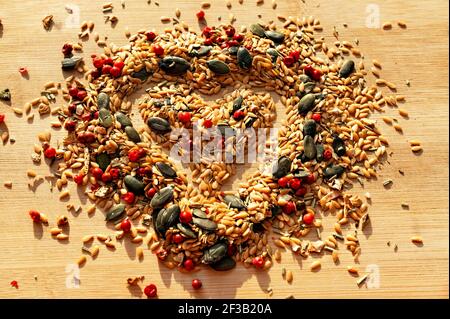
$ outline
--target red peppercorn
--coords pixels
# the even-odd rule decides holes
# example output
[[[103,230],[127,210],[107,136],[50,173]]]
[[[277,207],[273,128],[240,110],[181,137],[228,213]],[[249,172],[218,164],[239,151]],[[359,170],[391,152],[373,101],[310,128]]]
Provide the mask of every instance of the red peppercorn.
[[[153,52],[158,56],[160,56],[164,54],[164,50],[160,45],[156,44],[152,47]]]
[[[74,181],[77,185],[81,185],[83,184],[83,180],[84,176],[80,174],[79,175],[75,175],[73,179]]]
[[[252,260],[252,264],[256,267],[259,268],[263,268],[264,264],[264,259],[260,256],[256,257],[255,256]]]
[[[114,64],[114,68],[115,67],[119,69],[122,70],[124,66],[124,62],[119,60],[120,61],[116,61]]]
[[[172,238],[173,242],[177,244],[179,244],[183,242],[184,240],[184,239],[182,235],[177,233],[178,234],[174,234]]]
[[[204,45],[212,45],[213,43],[213,42],[211,38],[208,38],[204,40]]]
[[[4,114],[0,114],[0,124],[3,124],[5,121],[5,115]]]
[[[287,214],[291,214],[295,212],[296,210],[296,206],[294,202],[290,201],[288,202],[284,205],[282,209],[283,209],[283,212]]]
[[[313,68],[311,65],[306,65],[308,66],[305,66],[303,70],[304,70],[305,74],[309,76],[312,72]]]
[[[99,57],[95,57],[93,60],[93,64],[95,68],[100,69],[104,66],[104,59],[103,59]]]
[[[47,148],[44,152],[44,156],[49,159],[52,159],[56,157],[56,149],[52,147]]]
[[[244,35],[242,34],[236,34],[233,36],[233,40],[240,42],[242,42],[244,38]]]
[[[120,175],[120,170],[116,168],[111,168],[109,172],[110,173],[112,178],[114,179],[118,179]]]
[[[289,187],[293,189],[294,190],[298,190],[301,186],[301,180],[297,178],[294,178],[289,181]]]
[[[308,213],[304,215],[303,216],[302,218],[304,223],[308,225],[312,224],[314,220],[314,214],[312,213]]]
[[[76,112],[76,107],[78,106],[74,103],[71,103],[68,107],[68,111],[72,114]]]
[[[22,76],[26,76],[28,73],[28,71],[26,67],[21,67],[20,69],[19,67],[19,72]]]
[[[30,210],[29,213],[30,216],[33,221],[33,222],[37,223],[41,222],[41,214],[38,212],[34,210]]]
[[[65,44],[64,44],[62,48],[62,52],[65,57],[68,56],[70,56],[73,50],[73,46],[71,44],[67,43]]]
[[[295,51],[291,51],[289,55],[291,57],[292,57],[295,62],[297,62],[299,60],[300,56],[300,52],[297,50],[293,50]]]
[[[295,62],[293,57],[289,56],[285,56],[287,57],[284,57],[283,61],[284,63],[287,67],[291,67]]]
[[[123,220],[120,225],[120,229],[124,232],[126,233],[130,232],[132,225],[129,219],[127,218]]]
[[[155,32],[150,31],[146,33],[146,39],[149,41],[153,41],[156,37],[157,36]]]
[[[103,75],[110,74],[110,72],[112,68],[110,65],[104,65],[102,68],[102,73]]]
[[[104,61],[104,63],[108,65],[113,66],[114,62],[112,58],[106,58]]]
[[[91,120],[91,114],[86,112],[87,113],[83,113],[81,117],[82,120],[86,122]]]
[[[155,188],[151,188],[147,190],[146,195],[148,198],[152,198],[156,193],[156,189]]]
[[[278,180],[278,185],[283,188],[286,188],[288,186],[289,180],[287,177],[283,177],[279,179]]]
[[[193,279],[192,281],[192,285],[193,289],[197,290],[201,288],[202,287],[202,283],[201,280],[197,279]]]
[[[311,118],[316,122],[320,122],[321,120],[321,114],[317,113],[314,113]]]
[[[11,287],[13,287],[17,289],[19,288],[18,282],[15,280],[14,280],[10,282]]]
[[[316,176],[312,173],[310,173],[306,178],[306,182],[309,184],[311,184],[315,182],[316,180]]]
[[[205,12],[202,10],[201,10],[197,12],[196,15],[198,20],[203,20],[205,17]]]
[[[233,113],[233,117],[235,120],[239,120],[243,118],[245,115],[245,114],[242,110],[238,110]]]
[[[129,192],[125,193],[122,197],[122,199],[128,204],[130,204],[134,203],[135,199],[135,194],[131,192]]]
[[[103,170],[102,169],[98,167],[95,167],[91,169],[91,172],[95,179],[99,180],[101,179],[103,174]]]
[[[65,122],[64,127],[65,129],[70,132],[75,130],[76,128],[76,122],[70,119],[69,119]]]
[[[110,74],[111,76],[116,78],[120,76],[121,74],[121,69],[120,69],[116,67],[112,67],[110,71]]]
[[[185,210],[180,213],[180,217],[179,218],[182,223],[187,224],[191,222],[192,220],[192,213],[190,211],[186,210]]]
[[[202,35],[207,38],[210,38],[212,31],[213,31],[211,27],[207,26],[202,30]]]
[[[225,27],[225,32],[228,37],[233,37],[235,34],[235,28],[232,26],[227,26],[229,27]]]
[[[82,101],[83,100],[86,98],[87,94],[87,92],[83,90],[80,90],[77,94],[77,98]]]
[[[69,90],[69,94],[72,98],[73,97],[77,96],[78,92],[78,88],[74,86],[70,88]]]
[[[147,297],[152,298],[157,296],[157,289],[156,285],[152,284],[148,285],[144,288],[144,293]]]
[[[316,81],[320,81],[320,80],[322,76],[322,72],[320,70],[316,69],[314,69],[311,73],[310,77],[312,77],[310,78]]]
[[[98,119],[99,115],[99,112],[97,111],[93,113],[93,117],[94,119]]]
[[[307,192],[307,188],[303,186],[301,187],[296,191],[295,195],[299,197],[300,197],[304,196]]]
[[[164,261],[166,258],[168,254],[167,250],[163,249],[164,248],[160,248],[156,251],[156,255],[159,260]]]
[[[235,254],[236,250],[234,245],[230,244],[227,247],[227,255],[231,257],[232,256]]]
[[[112,181],[112,177],[110,173],[108,172],[106,172],[102,174],[101,178],[104,183],[107,183]]]
[[[206,128],[211,128],[213,124],[212,120],[208,119],[205,119],[203,122],[203,126]]]
[[[323,158],[326,160],[328,160],[332,158],[332,151],[330,149],[326,149],[323,153]]]
[[[133,149],[128,152],[128,157],[131,162],[138,162],[142,156],[142,154],[139,149]]]
[[[214,42],[219,43],[223,43],[226,39],[223,37],[213,37]]]
[[[183,124],[187,124],[191,122],[191,113],[189,112],[180,112],[179,111],[178,116],[179,121],[183,123]]]
[[[183,263],[184,268],[189,271],[193,270],[195,267],[194,263],[192,259],[188,258],[189,259],[186,259]]]

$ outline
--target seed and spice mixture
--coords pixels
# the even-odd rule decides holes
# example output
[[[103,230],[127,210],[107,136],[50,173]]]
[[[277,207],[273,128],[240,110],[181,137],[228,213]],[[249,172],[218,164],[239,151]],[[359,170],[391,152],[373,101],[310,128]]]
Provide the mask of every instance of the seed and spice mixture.
[[[62,69],[74,72],[63,85],[51,82],[46,84],[42,96],[27,104],[22,112],[29,114],[32,107],[42,114],[50,113],[58,118],[51,127],[62,127],[68,132],[61,143],[52,143],[50,131],[39,133],[40,144],[35,144],[32,160],[38,164],[43,154],[49,164],[57,167],[57,187],[63,200],[71,195],[64,187],[70,182],[76,183],[92,202],[86,211],[93,214],[98,207],[105,212],[105,222],[114,224],[117,231],[111,234],[85,235],[83,244],[97,240],[109,247],[116,247],[118,239],[144,244],[136,249],[140,259],[144,249],[150,249],[167,267],[191,270],[204,264],[218,271],[230,270],[240,261],[246,266],[269,269],[274,261],[281,262],[281,250],[288,249],[306,258],[311,254],[328,255],[336,263],[339,259],[337,247],[343,244],[357,260],[361,252],[358,234],[370,222],[367,202],[371,196],[360,197],[350,192],[351,185],[376,177],[387,151],[388,142],[369,115],[405,100],[403,96],[383,94],[378,88],[385,85],[394,92],[395,84],[379,79],[371,86],[366,81],[367,74],[361,52],[351,42],[343,41],[329,47],[316,33],[323,30],[319,20],[311,18],[300,19],[279,17],[284,23],[281,29],[273,24],[254,24],[237,29],[231,25],[205,26],[199,33],[180,22],[161,33],[143,30],[134,35],[127,34],[129,43],[121,47],[104,44],[103,53],[92,55],[92,65],[73,53],[81,50],[81,46],[68,43],[62,47]],[[274,94],[278,95],[286,113],[286,119],[279,130],[277,148],[273,148],[273,160],[262,169],[247,177],[236,190],[224,192],[220,188],[236,171],[237,163],[227,163],[223,154],[237,154],[236,145],[249,141],[232,136],[230,145],[225,139],[224,131],[251,128],[271,128],[276,118]],[[231,146],[186,167],[190,172],[180,169],[165,152],[178,142],[179,136],[172,132],[185,127],[191,134],[194,126],[201,130],[215,128],[222,137],[218,143]],[[61,227],[70,221],[61,215],[50,232],[58,240],[69,239]],[[333,235],[322,239],[322,216],[335,219]],[[32,209],[29,213],[34,222],[50,223],[44,214]],[[131,115],[133,109],[139,111],[145,125],[136,128]],[[146,92],[134,106],[129,97],[143,86]],[[52,108],[56,95],[61,91],[67,104],[61,107]],[[96,259],[101,246],[95,245],[82,250]],[[145,295],[156,296],[156,286],[150,285],[145,288]],[[293,279],[293,272],[283,269],[283,276],[289,284]],[[410,141],[412,152],[421,151],[420,141]],[[381,64],[374,60],[372,74],[378,77]],[[81,30],[90,33],[95,26],[85,21]],[[353,230],[344,235],[341,225],[354,224]],[[320,271],[320,260],[310,264],[311,271]],[[6,100],[11,98],[8,89],[1,91],[0,98]],[[193,289],[199,289],[203,283],[196,279],[192,282]],[[358,269],[350,265],[347,272],[358,276]],[[43,22],[46,28],[53,22],[50,15]],[[87,262],[83,254],[77,262],[80,267]],[[128,284],[137,284],[140,278],[129,278]],[[205,11],[197,12],[198,19],[204,21]],[[36,173],[29,169],[28,176],[36,180]],[[216,100],[204,99],[208,95],[219,95]],[[83,80],[76,79],[76,71],[83,73]],[[421,238],[413,237],[413,243],[421,243]],[[383,121],[392,125],[392,119],[385,117]],[[68,210],[80,211],[69,203]],[[102,8],[112,12],[112,4]],[[365,281],[367,275],[358,280],[358,285]],[[406,111],[399,110],[400,116],[407,116]],[[0,114],[0,125],[5,117]]]

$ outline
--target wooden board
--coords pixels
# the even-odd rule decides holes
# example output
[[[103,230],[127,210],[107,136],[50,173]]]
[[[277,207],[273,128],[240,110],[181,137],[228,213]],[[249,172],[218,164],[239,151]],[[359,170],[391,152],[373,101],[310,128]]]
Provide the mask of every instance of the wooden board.
[[[240,267],[236,271],[220,274],[204,269],[197,273],[187,275],[161,267],[152,254],[147,251],[143,263],[135,259],[135,245],[126,242],[113,253],[102,247],[96,262],[90,259],[81,271],[79,288],[66,288],[66,279],[71,277],[69,265],[80,257],[81,237],[88,233],[107,233],[101,212],[90,218],[83,212],[76,218],[71,215],[70,242],[63,244],[51,239],[47,229],[34,228],[26,213],[31,207],[46,212],[51,220],[65,211],[66,202],[58,202],[57,192],[50,193],[47,180],[33,192],[28,189],[26,171],[33,166],[30,157],[37,133],[49,127],[50,118],[40,119],[37,114],[32,124],[15,116],[7,104],[0,102],[0,113],[6,113],[9,133],[17,142],[0,146],[0,272],[0,297],[93,298],[142,297],[141,288],[127,288],[125,282],[128,277],[145,275],[145,282],[157,284],[160,298],[268,298],[265,288],[273,288],[273,298],[283,298],[291,294],[298,298],[426,298],[448,298],[448,59],[448,3],[444,1],[377,1],[381,22],[405,20],[408,26],[405,31],[396,26],[390,31],[367,28],[367,17],[377,9],[367,6],[374,1],[309,1],[277,0],[278,6],[274,11],[269,0],[257,8],[256,1],[245,0],[243,5],[234,0],[232,10],[227,9],[224,0],[216,0],[206,12],[208,24],[217,24],[218,15],[226,22],[231,12],[236,16],[236,26],[259,21],[257,14],[261,14],[261,21],[276,20],[276,14],[319,17],[324,28],[323,35],[331,46],[334,41],[332,34],[335,25],[342,40],[353,41],[357,38],[368,62],[375,58],[383,62],[382,77],[398,84],[398,92],[407,96],[407,102],[403,106],[410,114],[409,120],[399,119],[405,133],[401,136],[390,127],[380,124],[383,132],[391,142],[390,165],[383,169],[378,180],[366,184],[363,191],[372,193],[373,203],[370,208],[373,230],[369,237],[361,236],[362,254],[358,267],[362,273],[373,268],[378,273],[379,285],[357,288],[355,279],[346,272],[346,267],[352,264],[350,253],[342,251],[341,264],[334,266],[329,255],[322,257],[322,270],[312,274],[308,268],[314,258],[304,260],[285,252],[281,264],[276,264],[268,273]],[[37,1],[0,1],[0,14],[4,29],[0,33],[0,88],[10,87],[13,97],[12,106],[21,107],[28,101],[38,96],[46,81],[63,81],[60,65],[62,43],[77,40],[78,24],[71,28],[69,15],[65,9],[66,1]],[[125,27],[133,33],[142,28],[162,30],[160,15],[174,16],[175,7],[181,8],[181,19],[192,25],[197,25],[195,14],[201,5],[186,0],[160,1],[158,8],[153,0],[149,6],[146,0],[125,0],[125,9],[115,0],[113,13],[120,19],[115,28],[103,22],[100,1],[69,1],[79,7],[80,21],[95,21],[95,31],[118,45],[126,44]],[[411,153],[407,140],[418,138],[423,142],[424,152],[418,157]],[[43,31],[41,20],[48,14],[54,14],[56,24],[50,32]],[[282,267],[294,271],[294,282],[288,285],[281,277]],[[204,289],[193,294],[190,283],[194,276],[203,280]],[[85,45],[85,56],[102,51],[89,40]],[[412,235],[421,235],[424,239],[424,247],[418,247],[409,242]],[[330,233],[334,216],[324,217],[324,236]],[[30,79],[22,78],[17,71],[20,66],[28,66]],[[389,177],[395,182],[390,190],[385,190],[381,182]],[[71,184],[71,202],[79,203],[77,190]],[[33,167],[42,175],[48,174],[48,166]],[[10,280],[17,280],[20,286],[18,290],[9,286]],[[2,186],[5,180],[13,181],[12,190]],[[53,131],[53,139],[61,138],[65,132]],[[401,202],[409,203],[410,210],[401,210]],[[385,113],[396,116],[396,110],[387,109]],[[405,85],[406,80],[411,81],[411,88]],[[403,177],[398,172],[399,168],[406,173]]]

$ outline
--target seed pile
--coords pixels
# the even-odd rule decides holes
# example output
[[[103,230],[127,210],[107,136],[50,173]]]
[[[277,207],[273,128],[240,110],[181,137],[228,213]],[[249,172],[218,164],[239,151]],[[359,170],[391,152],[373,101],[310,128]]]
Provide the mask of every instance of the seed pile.
[[[386,82],[367,85],[363,59],[358,64],[343,56],[350,53],[359,58],[362,54],[348,42],[330,47],[314,33],[323,29],[317,19],[290,19],[285,19],[283,29],[278,29],[273,25],[254,24],[237,32],[233,26],[204,27],[200,35],[181,24],[160,34],[145,30],[129,37],[129,43],[123,47],[105,46],[103,54],[92,57],[94,68],[85,72],[85,83],[69,77],[63,92],[68,104],[56,112],[61,124],[68,132],[61,145],[52,148],[49,137],[41,139],[44,157],[57,161],[61,188],[71,179],[82,188],[94,204],[89,210],[93,212],[97,206],[106,211],[106,222],[115,223],[118,231],[113,235],[98,235],[97,239],[115,248],[115,241],[127,236],[135,243],[144,242],[167,267],[191,270],[199,264],[207,264],[216,270],[230,270],[238,261],[268,270],[274,260],[281,261],[280,249],[287,248],[304,257],[328,252],[337,263],[339,242],[343,243],[357,261],[361,251],[357,233],[369,223],[368,205],[362,198],[347,191],[353,183],[376,177],[386,153],[388,142],[369,115],[385,106],[394,106],[405,97],[384,96],[377,86],[395,87]],[[287,117],[280,130],[275,158],[266,170],[261,170],[246,179],[235,192],[221,192],[221,185],[235,172],[236,164],[226,164],[222,158],[203,158],[201,163],[191,163],[192,183],[174,164],[162,150],[176,144],[179,137],[172,133],[178,128],[192,129],[193,125],[205,128],[217,127],[219,134],[225,129],[272,127],[275,116],[275,104],[268,91],[277,93],[285,107]],[[130,115],[133,103],[127,98],[144,84],[150,87],[138,106],[146,127],[134,128]],[[322,223],[320,215],[335,215],[334,234],[325,239],[321,237]],[[220,94],[225,87],[232,87],[234,91],[213,102],[207,102],[198,94],[209,95]],[[79,62],[66,47],[64,68],[75,68]],[[234,155],[239,141],[233,135],[229,153]],[[344,235],[342,225],[353,224],[354,230]],[[317,261],[310,265],[311,270],[318,271],[322,265]],[[274,249],[271,243],[271,231],[276,235]],[[287,280],[292,282],[292,273],[288,273]]]

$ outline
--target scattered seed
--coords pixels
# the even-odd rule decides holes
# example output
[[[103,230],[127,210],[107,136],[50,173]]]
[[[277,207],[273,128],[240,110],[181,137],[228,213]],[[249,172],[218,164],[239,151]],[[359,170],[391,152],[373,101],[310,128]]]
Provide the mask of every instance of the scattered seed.
[[[293,279],[293,274],[291,270],[287,270],[286,275],[286,280],[288,283],[292,283]]]
[[[316,271],[320,269],[321,265],[320,261],[316,261],[312,263],[310,267],[311,272],[312,271]]]
[[[418,236],[413,236],[415,237],[411,237],[411,241],[416,244],[423,244],[423,240],[422,237]]]
[[[392,23],[388,22],[384,23],[382,26],[383,30],[388,30],[392,29]]]

